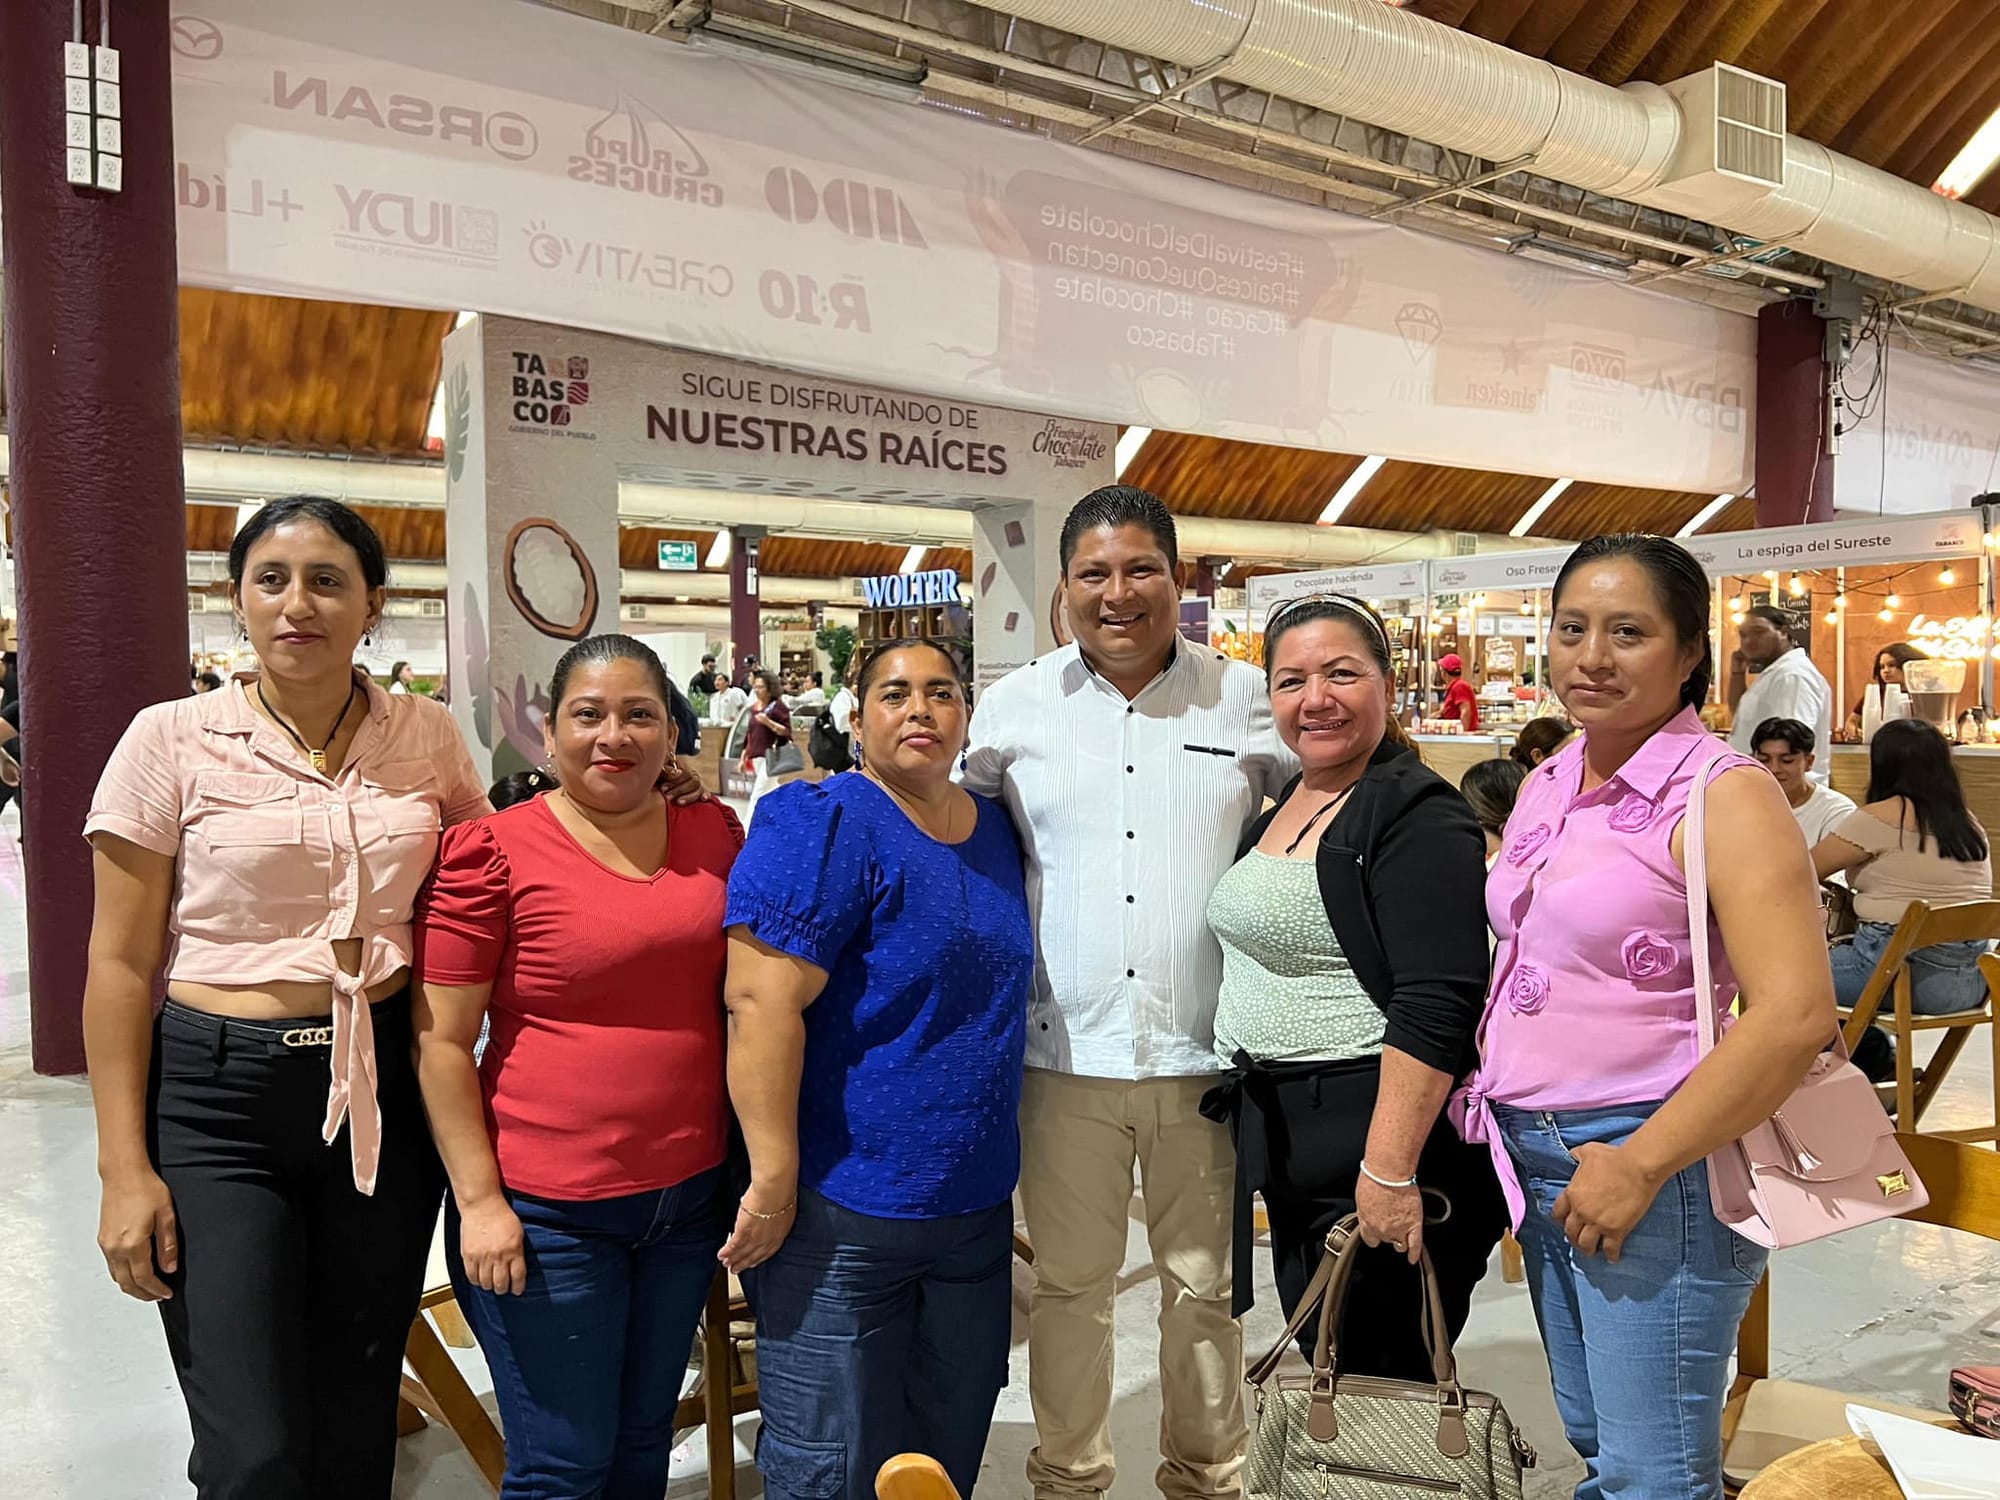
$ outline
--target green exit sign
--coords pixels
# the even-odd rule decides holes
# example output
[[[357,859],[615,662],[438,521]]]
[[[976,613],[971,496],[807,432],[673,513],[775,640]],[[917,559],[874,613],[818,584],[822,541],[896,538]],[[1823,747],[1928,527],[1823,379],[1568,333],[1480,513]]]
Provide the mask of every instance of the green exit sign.
[[[680,571],[697,571],[699,566],[697,555],[697,544],[690,541],[661,540],[658,544],[658,567],[663,570]]]

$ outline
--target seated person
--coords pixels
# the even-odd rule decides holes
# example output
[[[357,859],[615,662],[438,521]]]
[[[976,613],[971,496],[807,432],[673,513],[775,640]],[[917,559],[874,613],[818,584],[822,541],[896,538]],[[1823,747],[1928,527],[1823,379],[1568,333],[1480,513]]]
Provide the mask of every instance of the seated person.
[[[1951,747],[1932,725],[1907,718],[1882,725],[1870,747],[1870,778],[1865,805],[1843,818],[1811,851],[1820,878],[1846,872],[1861,925],[1851,944],[1835,945],[1831,958],[1837,1001],[1844,1009],[1855,1006],[1899,922],[1913,899],[1939,905],[1992,898],[1991,866],[1987,834],[1968,809],[1952,761]],[[1910,956],[1914,1012],[1933,1016],[1971,1009],[1980,1003],[1987,987],[1976,963],[1988,944],[1978,941],[1933,945]],[[1882,1062],[1880,1043],[1857,1051],[1856,1064],[1878,1082],[1893,1065],[1893,1049]]]
[[[1852,800],[1828,786],[1810,781],[1808,774],[1816,765],[1816,739],[1814,731],[1800,720],[1778,717],[1765,719],[1756,728],[1753,741],[1755,758],[1769,771],[1782,788],[1810,849],[1857,807]]]
[[[1551,714],[1536,717],[1522,727],[1510,752],[1510,757],[1528,770],[1532,770],[1553,755],[1574,734],[1574,727],[1564,718]]]
[[[1501,850],[1504,832],[1522,783],[1528,775],[1528,768],[1521,760],[1496,758],[1479,762],[1465,772],[1460,785],[1461,794],[1470,806],[1484,833],[1486,864],[1489,870]]]

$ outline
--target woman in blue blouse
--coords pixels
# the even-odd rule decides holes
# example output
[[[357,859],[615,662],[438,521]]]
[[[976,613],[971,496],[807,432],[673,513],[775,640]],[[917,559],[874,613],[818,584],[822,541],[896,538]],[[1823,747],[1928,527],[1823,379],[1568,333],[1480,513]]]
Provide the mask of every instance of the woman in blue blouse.
[[[1019,846],[1004,808],[950,781],[967,736],[969,708],[960,664],[939,645],[904,641],[877,648],[862,665],[853,720],[861,771],[780,788],[762,800],[729,884],[729,1087],[751,1158],[751,1180],[721,1258],[741,1276],[757,1319],[761,1428],[757,1458],[771,1500],[871,1496],[880,1464],[903,1450],[936,1456],[963,1496],[972,1494],[999,1390],[1006,1384],[1011,1318],[1012,1194],[1020,1166],[1017,1123],[1033,945]]]

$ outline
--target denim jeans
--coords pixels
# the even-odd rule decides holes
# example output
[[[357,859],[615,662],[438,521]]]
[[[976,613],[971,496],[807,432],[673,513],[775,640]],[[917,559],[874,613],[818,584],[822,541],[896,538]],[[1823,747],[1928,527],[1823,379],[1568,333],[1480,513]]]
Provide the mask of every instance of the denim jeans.
[[[1916,950],[1908,960],[1912,983],[1912,1009],[1918,1015],[1937,1015],[1972,1009],[1984,1002],[1987,984],[1976,963],[1989,946],[1984,940],[1933,945]],[[1851,944],[1833,946],[1830,956],[1838,1006],[1850,1010],[1859,1000],[1895,930],[1894,924],[1865,922],[1860,925]],[[1885,995],[1882,1016],[1893,1014],[1893,1000]]]
[[[756,1453],[768,1500],[870,1500],[879,1466],[900,1451],[923,1452],[941,1462],[962,1497],[972,1496],[999,1392],[1007,1382],[1011,1324],[1012,1201],[977,1212],[943,1219],[901,1220],[862,1215],[802,1188],[794,1227],[777,1255],[741,1278],[756,1318],[760,1401],[763,1420]]]
[[[506,1442],[507,1465],[501,1500],[659,1500],[667,1485],[675,1415],[694,1337],[728,1226],[721,1200],[724,1170],[718,1167],[668,1188],[595,1201],[558,1201],[510,1192],[509,1200],[523,1226],[527,1266],[526,1292],[500,1295],[472,1287],[465,1278],[457,1208],[447,1203],[446,1250],[454,1289],[493,1374]]]
[[[1527,1210],[1520,1234],[1529,1284],[1568,1441],[1587,1464],[1575,1500],[1721,1500],[1721,1424],[1739,1326],[1769,1253],[1733,1233],[1712,1216],[1705,1162],[1687,1168],[1668,1181],[1623,1244],[1619,1262],[1577,1252],[1549,1214],[1577,1167],[1573,1149],[1585,1143],[1622,1144],[1660,1105],[1652,1103],[1582,1111],[1526,1112],[1495,1105],[1495,1118],[1525,1190]]]

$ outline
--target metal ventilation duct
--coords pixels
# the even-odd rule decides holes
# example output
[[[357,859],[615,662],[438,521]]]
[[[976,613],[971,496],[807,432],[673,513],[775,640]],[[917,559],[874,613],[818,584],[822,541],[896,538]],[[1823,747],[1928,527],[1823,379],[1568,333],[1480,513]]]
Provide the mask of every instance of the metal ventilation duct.
[[[1617,89],[1376,0],[981,0],[997,10],[1221,77],[1499,164],[1512,163],[1578,188],[1692,217],[1926,293],[2000,313],[2000,220],[1792,134],[1782,134],[1781,184],[1757,182],[1758,172],[1714,172],[1717,130],[1770,167],[1777,152],[1757,152],[1731,111],[1769,85],[1731,68],[1666,85],[1635,83]]]

